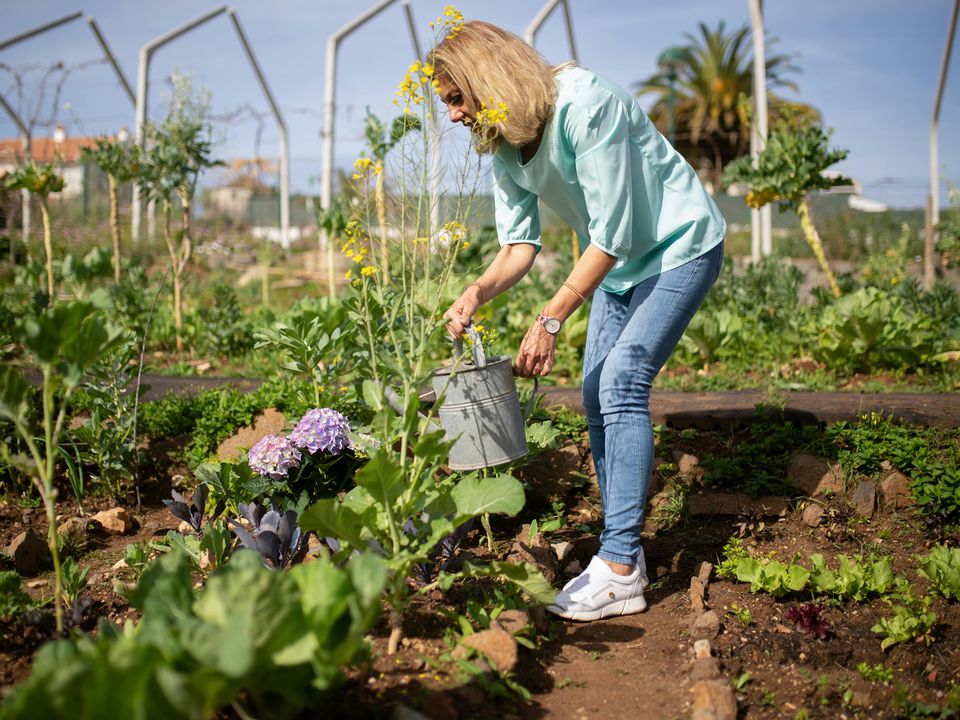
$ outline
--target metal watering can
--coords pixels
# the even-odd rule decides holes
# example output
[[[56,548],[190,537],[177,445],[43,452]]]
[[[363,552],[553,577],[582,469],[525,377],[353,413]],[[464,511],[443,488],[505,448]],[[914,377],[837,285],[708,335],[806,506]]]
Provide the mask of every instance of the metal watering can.
[[[519,404],[510,356],[485,357],[479,336],[472,324],[465,329],[472,341],[472,359],[458,365],[441,367],[433,372],[431,383],[436,396],[444,398],[438,414],[440,422],[448,438],[457,438],[450,450],[448,465],[453,470],[472,470],[495,466],[519,459],[527,454],[524,425],[533,407],[539,380],[534,377],[534,390],[522,414]],[[458,337],[454,342],[454,356],[458,358],[463,355],[463,341]]]

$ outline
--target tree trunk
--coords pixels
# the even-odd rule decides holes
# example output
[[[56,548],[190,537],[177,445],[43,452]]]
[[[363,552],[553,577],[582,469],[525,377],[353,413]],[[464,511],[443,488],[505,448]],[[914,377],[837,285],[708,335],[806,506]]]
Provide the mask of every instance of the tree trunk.
[[[110,224],[113,243],[113,253],[114,275],[115,282],[119,283],[121,279],[120,231],[117,182],[113,175],[108,175],[108,185],[110,208]]]
[[[375,197],[376,210],[381,237],[380,258],[382,274],[385,281],[388,277],[388,266],[389,262],[385,204],[385,196],[383,172],[376,176]]]
[[[164,219],[164,238],[167,245],[171,266],[173,293],[173,306],[176,342],[176,350],[181,353],[183,349],[183,343],[181,334],[182,326],[181,299],[180,272],[180,266],[178,254],[171,232],[171,210],[169,201],[164,201],[163,213]]]
[[[48,305],[52,306],[54,301],[54,278],[52,260],[52,243],[49,212],[47,197],[43,195],[39,195],[39,200],[42,219],[43,231],[43,238],[45,254],[47,280],[48,300]]]
[[[825,255],[821,241],[812,218],[808,202],[805,198],[797,205],[797,212],[804,235],[824,273],[831,291],[834,297],[840,297],[841,292]]]

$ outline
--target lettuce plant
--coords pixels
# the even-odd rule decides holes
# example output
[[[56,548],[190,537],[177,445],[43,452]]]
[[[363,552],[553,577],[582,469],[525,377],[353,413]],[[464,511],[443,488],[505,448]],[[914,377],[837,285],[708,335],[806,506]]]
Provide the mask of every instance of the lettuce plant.
[[[201,483],[194,490],[192,499],[188,501],[185,497],[175,490],[171,490],[172,499],[166,499],[162,501],[168,508],[174,516],[190,525],[197,537],[203,535],[204,515],[210,488],[205,484]],[[213,522],[218,518],[225,508],[225,501],[221,498],[215,506],[207,522]]]

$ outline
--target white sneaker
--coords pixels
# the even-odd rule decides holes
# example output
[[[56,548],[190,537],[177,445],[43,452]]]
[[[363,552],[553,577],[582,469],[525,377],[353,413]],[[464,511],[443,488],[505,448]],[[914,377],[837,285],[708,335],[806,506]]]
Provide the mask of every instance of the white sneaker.
[[[576,621],[590,621],[609,617],[639,613],[647,608],[642,589],[648,583],[645,571],[639,562],[630,576],[622,576],[614,573],[605,561],[595,555],[585,571],[567,583],[557,595],[554,603],[545,607],[548,611],[563,618]]]

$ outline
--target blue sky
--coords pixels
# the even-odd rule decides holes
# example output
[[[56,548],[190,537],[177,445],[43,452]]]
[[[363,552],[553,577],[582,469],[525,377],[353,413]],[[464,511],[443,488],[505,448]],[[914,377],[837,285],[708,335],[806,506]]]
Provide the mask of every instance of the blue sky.
[[[903,208],[923,205],[928,183],[930,120],[952,2],[946,0],[811,0],[807,2],[766,2],[767,33],[780,39],[774,50],[789,55],[802,71],[793,77],[800,91],[784,95],[816,106],[834,132],[833,143],[851,152],[839,168],[861,182],[866,196]],[[325,43],[328,35],[373,4],[373,0],[238,0],[233,4],[290,127],[291,183],[295,191],[319,192]],[[658,52],[697,31],[698,22],[735,28],[749,21],[747,0],[685,0],[667,4],[636,0],[571,0],[575,37],[581,64],[626,86],[653,73]],[[101,56],[86,22],[76,21],[0,52],[0,90],[12,105],[18,102],[14,73],[19,74],[33,103],[44,69],[59,60],[73,69],[64,83],[55,114],[72,135],[110,133],[135,123],[133,109],[106,64],[85,64]],[[339,58],[336,163],[347,166],[362,150],[362,122],[366,106],[383,117],[394,114],[390,99],[414,53],[399,1],[343,43]],[[263,115],[260,143],[261,154],[276,155],[278,135],[273,120],[225,15],[159,50],[151,64],[151,108],[159,112],[166,79],[176,70],[190,74],[213,93],[212,112],[223,117],[248,104]],[[96,19],[134,87],[139,47],[152,39],[218,5],[194,0],[135,1],[87,0],[81,9]],[[960,186],[960,53],[955,51],[941,112],[940,157],[943,176]],[[66,0],[2,0],[0,40],[80,9]],[[542,5],[542,0],[462,0],[458,5],[466,17],[489,20],[521,34]],[[256,149],[257,122],[248,115],[218,125],[222,157],[252,157]],[[559,8],[540,31],[536,46],[554,63],[570,58]],[[429,22],[441,12],[445,2],[412,0],[413,12],[425,41]],[[0,119],[0,137],[15,137],[15,125],[4,114]],[[53,116],[50,87],[42,118]]]

